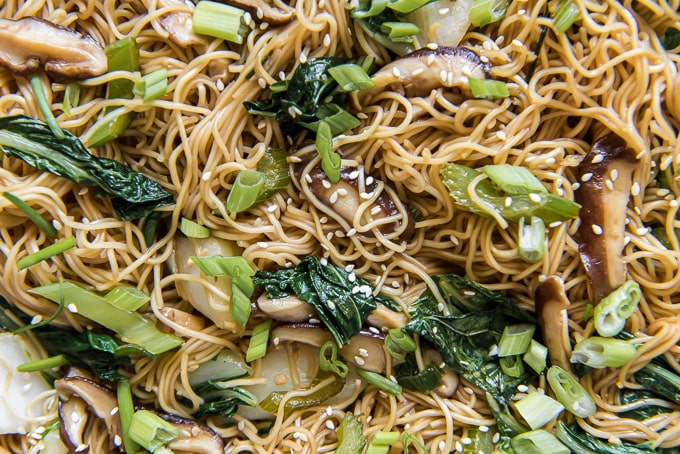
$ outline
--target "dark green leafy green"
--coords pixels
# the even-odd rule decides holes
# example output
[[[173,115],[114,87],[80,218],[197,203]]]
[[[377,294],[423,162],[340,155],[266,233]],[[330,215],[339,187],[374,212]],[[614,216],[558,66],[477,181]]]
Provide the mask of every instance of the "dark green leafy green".
[[[350,62],[349,60],[338,57],[321,58],[311,59],[307,62],[299,65],[290,79],[278,85],[272,86],[272,94],[270,99],[244,102],[245,109],[251,114],[275,118],[280,125],[283,132],[292,137],[302,130],[302,123],[315,123],[328,114],[323,111],[319,112],[321,106],[328,105],[342,106],[347,98],[347,93],[340,90],[337,83],[328,72],[329,68]]]
[[[654,398],[658,401],[659,398],[651,392],[646,390],[624,389],[620,392],[619,401],[621,405],[626,405],[633,404],[637,402],[642,402],[642,405],[624,412],[618,413],[619,416],[637,420],[644,420],[656,416],[660,414],[672,412],[674,410],[668,407],[646,403]]]
[[[595,454],[644,454],[657,452],[655,450],[642,445],[637,445],[629,443],[614,444],[594,437],[582,429],[575,423],[568,425],[559,420],[556,432],[556,437],[573,452],[579,453],[584,452]]]
[[[428,392],[437,389],[441,384],[441,379],[444,374],[444,370],[435,362],[431,362],[424,367],[423,370],[419,370],[415,361],[415,354],[409,353],[406,357],[406,362],[395,367],[395,376],[399,384],[403,387],[410,390],[420,392]]]
[[[0,118],[0,146],[4,154],[21,159],[31,166],[84,185],[97,188],[101,196],[109,197],[115,211],[121,219],[128,220],[145,217],[159,207],[174,204],[173,196],[158,183],[145,175],[130,168],[114,160],[92,156],[79,139],[66,130],[64,139],[57,139],[43,121],[24,115],[18,115]]]
[[[680,45],[680,30],[673,28],[667,28],[663,33],[662,38],[662,42],[665,49],[670,51],[677,49]]]
[[[257,271],[253,279],[254,284],[263,285],[269,298],[282,298],[293,295],[313,306],[339,345],[347,343],[352,336],[358,334],[368,315],[381,303],[393,308],[395,302],[381,294],[374,296],[372,288],[367,281],[358,278],[352,282],[346,270],[331,264],[322,264],[319,258],[310,255],[293,268],[284,268],[272,271]]]
[[[446,364],[473,384],[493,396],[501,406],[505,406],[515,394],[517,386],[528,383],[530,376],[528,370],[518,377],[512,377],[503,373],[497,355],[491,355],[492,347],[498,344],[505,326],[523,322],[536,323],[534,317],[519,308],[510,299],[456,275],[432,276],[444,299],[443,309],[429,288],[411,305],[411,320],[403,329],[410,333],[417,333],[435,346],[442,356]]]
[[[252,407],[257,406],[257,398],[249,392],[237,387],[228,388],[223,386],[218,382],[209,382],[203,384],[195,390],[205,401],[199,406],[197,411],[194,416],[198,417],[219,415],[225,417],[231,417],[237,412],[239,405],[244,405]]]

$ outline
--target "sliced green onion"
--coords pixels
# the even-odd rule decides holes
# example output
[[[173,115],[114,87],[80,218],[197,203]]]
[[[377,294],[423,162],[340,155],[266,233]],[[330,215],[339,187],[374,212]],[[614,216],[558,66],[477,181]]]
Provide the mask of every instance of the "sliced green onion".
[[[536,341],[537,340],[532,339],[528,349],[523,356],[524,362],[532,368],[538,374],[542,373],[546,366],[548,351],[547,347]]]
[[[416,34],[420,32],[420,30],[418,26],[414,24],[405,22],[383,22],[381,25],[381,32],[387,35],[390,40],[395,41],[407,37],[411,37]]]
[[[570,28],[580,15],[580,10],[577,4],[572,0],[560,0],[558,6],[555,11],[553,17],[553,25],[557,33],[563,33]]]
[[[444,370],[436,363],[432,361],[421,370],[411,374],[402,372],[402,366],[398,367],[395,371],[397,376],[397,382],[406,389],[425,393],[436,389],[441,386],[441,379],[444,374]]]
[[[50,238],[56,237],[57,233],[51,223],[44,218],[34,209],[20,198],[9,192],[3,192],[3,197],[10,201],[13,204],[20,210]]]
[[[62,313],[66,305],[65,297],[64,297],[63,293],[59,295],[58,306],[54,313],[48,317],[40,320],[34,319],[38,323],[33,323],[33,319],[29,324],[17,328],[13,330],[13,334],[19,334],[36,328],[50,324],[53,321]],[[61,275],[60,280],[61,282]]]
[[[46,122],[56,139],[61,140],[65,138],[65,135],[62,129],[59,125],[51,109],[51,107],[48,103],[44,85],[43,84],[39,75],[34,75],[30,77],[30,83],[37,103],[40,111],[44,117]]]
[[[398,441],[401,433],[394,431],[388,432],[384,431],[380,431],[375,433],[371,439],[365,452],[365,454],[386,454],[392,445]]]
[[[578,379],[565,370],[558,366],[554,365],[547,370],[547,379],[558,401],[570,412],[576,416],[583,418],[593,415],[597,411],[597,407],[594,401],[586,389],[579,383]]]
[[[520,355],[511,355],[499,359],[499,363],[501,367],[502,372],[507,375],[513,377],[521,377],[524,373],[524,367],[522,359]]]
[[[386,349],[391,356],[398,361],[402,362],[405,361],[404,351],[405,353],[416,351],[417,345],[413,338],[398,328],[393,328],[389,330],[385,340],[385,345]]]
[[[607,337],[611,337],[619,333],[624,327],[626,321],[636,310],[641,298],[641,290],[638,284],[634,281],[628,280],[618,288],[604,298],[595,306],[593,315],[595,328],[600,336]]]
[[[274,83],[269,86],[270,91],[272,94],[281,92],[285,92],[288,88],[289,82],[289,80],[282,80]],[[272,116],[271,112],[265,112],[261,113],[258,113],[258,115],[267,116]],[[273,114],[274,117],[276,115],[274,114]]]
[[[526,167],[510,165],[511,164],[500,164],[496,165],[487,165],[482,168],[483,173],[503,191],[509,195],[516,195],[536,193],[548,193],[548,191],[538,178]]]
[[[16,264],[18,269],[24,269],[34,265],[73,248],[76,246],[75,236],[70,236],[43,248],[36,252],[22,258],[17,261]]]
[[[537,429],[544,426],[558,416],[565,409],[563,405],[554,399],[544,394],[537,392],[530,392],[525,397],[518,401],[514,402],[515,407],[517,411],[527,423],[531,429]]]
[[[389,394],[396,396],[400,395],[402,391],[402,387],[397,383],[377,373],[363,369],[357,367],[356,371],[358,376],[366,381],[366,382],[375,386]]]
[[[139,410],[134,412],[129,429],[129,437],[149,451],[154,452],[171,442],[179,438],[181,434],[179,429],[159,416],[147,410]]]
[[[130,383],[127,379],[118,380],[116,390],[117,394],[118,412],[120,416],[121,428],[124,449],[128,453],[135,453],[141,449],[140,445],[131,438],[129,434],[133,416],[135,411],[134,406]]]
[[[125,71],[132,72],[140,70],[139,57],[139,48],[134,37],[130,36],[109,44],[105,49],[107,60],[107,68],[108,72],[117,71]],[[93,132],[88,141],[88,146],[97,147],[113,140],[123,134],[130,124],[134,115],[131,111],[126,113],[116,116]],[[132,99],[134,82],[126,78],[119,78],[109,82],[107,86],[107,99]],[[121,108],[120,106],[109,106],[104,111],[104,115]]]
[[[322,371],[331,372],[342,378],[346,378],[349,372],[348,366],[342,361],[337,359],[338,351],[338,345],[333,341],[327,341],[321,346],[319,357],[319,366]]]
[[[511,446],[516,454],[569,454],[572,452],[564,445],[552,434],[544,430],[533,430],[535,431],[526,432],[516,436],[511,441]]]
[[[197,223],[183,217],[182,217],[179,228],[182,233],[189,238],[208,238],[210,235],[210,231],[205,227]]]
[[[333,151],[333,141],[331,131],[331,126],[325,121],[323,120],[319,122],[316,138],[316,148],[321,158],[321,167],[331,183],[336,183],[340,180],[341,158],[338,154]]]
[[[43,371],[59,367],[68,364],[68,360],[65,355],[61,354],[54,356],[50,357],[25,363],[21,364],[16,367],[16,371],[21,372],[36,372]]]
[[[105,295],[105,299],[112,305],[120,309],[132,311],[136,311],[150,301],[150,296],[146,293],[134,287],[121,285],[114,288]]]
[[[291,180],[288,161],[288,153],[281,149],[269,147],[257,164],[257,171],[261,172],[265,177],[265,182],[259,193],[254,205],[256,205],[268,199],[276,193],[285,188],[289,185]]]
[[[269,339],[270,330],[273,320],[269,319],[260,323],[254,327],[248,348],[246,354],[246,361],[251,362],[257,359],[264,357],[266,353]]]
[[[504,330],[498,343],[498,356],[501,357],[516,355],[520,355],[526,352],[528,349],[535,331],[536,325],[529,323],[524,323],[520,324],[510,325],[505,326]]]
[[[362,453],[366,443],[363,437],[363,425],[359,418],[350,412],[346,412],[343,417],[337,430],[338,444],[335,454],[351,454]]]
[[[633,344],[620,339],[607,338],[594,336],[584,339],[575,346],[572,352],[570,361],[574,363],[580,363],[593,368],[616,367],[620,367],[626,364],[635,356],[636,348]]]
[[[410,452],[409,448],[409,444],[414,444],[419,452],[425,452],[426,450],[424,444],[414,435],[410,433],[404,432],[402,435],[402,449],[404,453]]]
[[[199,34],[207,35],[238,44],[242,44],[249,28],[245,21],[245,11],[230,5],[209,1],[201,1],[196,6],[194,10],[192,25],[193,31]]]
[[[105,298],[74,283],[67,281],[63,281],[31,289],[30,292],[44,297],[54,302],[59,302],[62,297],[66,300],[68,309],[81,315],[117,333],[127,342],[138,345],[153,354],[159,354],[173,349],[183,343],[182,339],[170,334],[164,333],[157,328],[155,322],[142,316],[136,312],[123,310],[112,306]]]
[[[329,68],[328,67],[328,72],[338,84],[342,90],[346,92],[371,89],[375,87],[375,83],[362,67],[358,64],[348,63]]]
[[[233,186],[228,196],[226,205],[228,210],[233,213],[238,213],[246,210],[254,206],[257,201],[259,194],[265,183],[265,176],[260,171],[247,169],[239,172],[233,184]]]
[[[350,14],[353,19],[362,19],[378,15],[386,9],[389,0],[359,0],[358,5],[352,9]]]
[[[367,55],[359,57],[356,61],[358,65],[359,64],[366,73],[370,74],[373,70],[375,67],[376,57],[372,55]]]
[[[521,259],[528,263],[535,263],[543,260],[545,253],[545,225],[542,219],[536,216],[532,216],[528,225],[525,221],[526,217],[520,219],[518,230],[518,254]]]
[[[319,387],[316,390],[306,395],[295,396],[287,399],[284,408],[285,413],[289,414],[294,411],[308,408],[318,406],[331,397],[339,393],[342,389],[344,385],[344,381],[334,376],[332,380],[327,380],[331,377],[326,376],[322,379],[316,378],[312,383],[310,388]],[[259,403],[260,408],[270,413],[276,413],[287,392],[278,391],[274,391]],[[321,383],[326,383],[325,386],[317,387]]]
[[[78,106],[80,97],[80,85],[75,82],[70,82],[65,87],[63,103],[62,102],[64,112],[67,116],[71,116],[71,108]]]
[[[501,20],[505,15],[509,5],[507,0],[474,0],[469,15],[469,20],[471,24],[477,27],[481,27],[494,22]]]
[[[232,293],[230,303],[230,311],[232,316],[237,323],[242,326],[245,326],[249,318],[251,311],[250,295],[243,291],[244,290],[240,287],[232,285]]]
[[[589,320],[591,318],[593,311],[594,307],[592,303],[587,303],[585,307],[583,318],[583,320],[584,322]]]
[[[406,14],[414,11],[420,8],[430,2],[432,0],[389,0],[387,7],[397,12],[402,14]]]
[[[168,83],[168,70],[163,68],[146,75],[133,84],[133,93],[138,96],[143,98],[143,101],[146,103],[163,96],[166,94]]]
[[[480,99],[503,98],[509,97],[509,91],[505,82],[489,79],[481,79],[469,78],[469,87],[474,98]]]
[[[331,132],[333,136],[352,129],[360,125],[361,121],[353,115],[341,107],[336,104],[331,103],[320,105],[315,115],[321,120],[313,122],[303,122],[301,121],[298,123],[306,128],[316,132],[321,121],[327,122],[331,127]]]

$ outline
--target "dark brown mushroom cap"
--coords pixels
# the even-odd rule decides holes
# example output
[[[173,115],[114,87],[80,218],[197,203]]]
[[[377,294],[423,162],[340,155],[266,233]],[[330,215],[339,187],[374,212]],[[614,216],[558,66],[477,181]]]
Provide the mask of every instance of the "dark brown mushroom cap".
[[[384,348],[385,334],[381,332],[376,333],[369,330],[361,330],[359,333],[351,338],[348,343],[342,346],[339,350],[339,355],[348,362],[352,363],[358,367],[381,374],[385,373],[386,369],[386,365],[389,357],[386,353]]]
[[[357,168],[346,166],[341,167],[339,183],[330,184],[321,166],[317,165],[308,170],[308,163],[304,162],[295,166],[295,176],[300,182],[304,177],[316,199],[311,202],[338,221],[348,230],[353,227],[352,222],[360,206],[364,202],[360,188],[360,183],[363,187],[363,193],[370,194],[378,189],[378,185],[374,178],[363,178],[363,172],[359,172]],[[402,241],[408,241],[412,238],[415,231],[415,222],[410,211],[402,201],[393,199],[384,189],[377,197],[372,207],[365,212],[374,220],[384,219],[390,217],[399,218],[393,222],[381,223],[377,228],[382,235],[389,235],[400,230],[397,240]],[[375,236],[371,231],[359,233],[367,237]]]
[[[39,18],[30,16],[16,20],[0,18],[0,65],[17,75],[27,75],[35,72],[43,65],[46,73],[58,80],[83,79],[100,75],[107,71],[107,60],[103,49],[93,38],[66,27],[61,26]]]
[[[468,88],[468,78],[485,79],[490,73],[490,65],[482,61],[479,55],[472,50],[462,46],[452,47],[423,48],[395,60],[382,68],[371,77],[378,89],[388,88],[411,97],[428,95],[432,90],[441,87],[451,88],[456,87]]]
[[[543,339],[548,349],[549,361],[551,365],[556,365],[571,372],[571,364],[569,359],[571,350],[569,339],[568,316],[566,310],[570,304],[565,291],[563,280],[556,276],[549,276],[538,285],[535,294],[535,312],[542,330]]]
[[[594,303],[598,302],[604,297],[620,286],[626,279],[626,267],[622,257],[622,252],[625,245],[624,240],[626,213],[632,182],[632,176],[638,161],[632,149],[628,147],[625,141],[617,135],[610,133],[596,141],[590,151],[585,155],[578,168],[579,188],[575,193],[575,201],[581,205],[580,216],[581,221],[579,250],[593,294]]]
[[[85,443],[83,438],[89,415],[87,409],[87,404],[81,398],[73,397],[68,400],[59,402],[58,411],[60,422],[60,432],[62,437],[74,452],[81,453],[89,452],[89,446]]]
[[[294,15],[294,10],[292,9],[284,11],[273,6],[264,0],[228,0],[227,3],[231,5],[242,9],[250,13],[253,20],[257,22],[267,23],[276,26],[285,25],[293,19]]]

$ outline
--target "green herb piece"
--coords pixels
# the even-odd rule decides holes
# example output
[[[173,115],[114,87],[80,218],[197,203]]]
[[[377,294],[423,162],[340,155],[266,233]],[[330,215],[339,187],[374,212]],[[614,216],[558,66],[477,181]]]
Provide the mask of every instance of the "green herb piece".
[[[47,370],[60,367],[64,365],[68,364],[68,360],[64,354],[50,357],[25,363],[20,365],[16,368],[17,372],[34,372]]]
[[[287,158],[287,153],[283,150],[276,148],[268,148],[257,164],[257,170],[265,176],[264,184],[261,188],[254,205],[256,205],[268,199],[281,190],[286,188],[290,183],[291,180]]]
[[[535,263],[543,260],[545,253],[545,224],[541,218],[532,215],[528,224],[525,218],[520,219],[518,230],[518,254],[521,259],[528,263]]]
[[[243,389],[236,387],[226,388],[228,387],[220,387],[220,383],[214,383],[215,387],[219,387],[219,391],[214,391],[210,393],[202,393],[198,394],[205,400],[198,408],[195,415],[198,419],[207,416],[219,415],[228,419],[237,413],[239,406],[243,405],[254,408],[257,404],[257,398],[251,393]]]
[[[16,264],[17,268],[21,270],[29,267],[76,247],[75,236],[70,236],[43,248],[36,252],[22,258],[17,261]]]
[[[474,98],[481,99],[508,98],[510,94],[506,83],[501,81],[489,79],[482,79],[468,78],[471,93]]]
[[[406,14],[414,11],[420,8],[430,2],[430,0],[389,0],[387,7],[396,12],[402,14]]]
[[[634,376],[637,383],[646,388],[663,397],[674,401],[680,403],[680,376],[664,361],[658,358],[654,360],[635,373]]]
[[[347,343],[351,337],[359,333],[369,314],[376,309],[378,301],[389,307],[393,306],[393,302],[383,295],[374,296],[372,288],[368,282],[359,278],[354,281],[350,281],[349,274],[344,269],[330,264],[322,264],[319,258],[310,255],[292,268],[284,268],[273,271],[258,270],[252,279],[255,284],[263,286],[269,298],[282,298],[293,295],[313,306],[339,345]]]
[[[401,386],[388,378],[374,372],[359,368],[357,368],[356,371],[358,376],[364,380],[368,383],[373,385],[377,387],[381,390],[389,394],[396,396],[400,395],[402,392]]]
[[[153,452],[157,450],[180,437],[180,430],[169,422],[166,421],[159,416],[147,410],[136,410],[132,417],[128,433],[130,438],[149,451]]]
[[[44,86],[43,86],[42,81],[39,75],[34,75],[30,77],[30,82],[34,95],[40,111],[43,115],[47,124],[56,140],[62,140],[65,138],[65,134],[55,118],[47,99]]]
[[[246,210],[252,207],[256,204],[260,192],[265,184],[265,175],[258,171],[247,169],[239,172],[237,175],[232,188],[228,196],[226,205],[228,210],[233,213],[238,213]]]
[[[361,66],[353,63],[347,63],[341,65],[335,66],[328,69],[328,72],[338,84],[341,89],[345,91],[354,91],[371,89],[375,87],[375,83]]]
[[[404,453],[410,452],[409,449],[409,444],[413,444],[417,447],[415,448],[421,450],[418,452],[425,452],[426,450],[424,445],[415,435],[405,432],[402,435],[402,448]]]
[[[521,377],[525,373],[522,358],[520,355],[513,355],[500,358],[499,363],[501,367],[502,372],[507,375],[513,377]]]
[[[257,359],[264,357],[266,353],[269,337],[270,329],[273,321],[269,319],[260,323],[254,327],[246,355],[246,361],[251,362]]]
[[[382,31],[382,25],[386,23],[391,23],[398,22],[400,19],[392,9],[384,9],[380,14],[374,16],[366,17],[356,22],[366,35],[382,46],[400,56],[403,56],[416,50],[416,44],[413,36],[399,38],[395,40],[390,39],[388,35]]]
[[[571,451],[565,446],[552,434],[544,430],[535,430],[515,436],[511,441],[511,446],[516,454],[543,454],[547,453],[554,454],[570,454]]]
[[[548,351],[547,347],[536,341],[537,340],[532,339],[528,349],[523,356],[524,362],[532,368],[535,372],[540,374],[544,371],[546,367]]]
[[[583,418],[593,415],[597,411],[597,407],[594,401],[588,392],[579,382],[577,378],[558,366],[553,365],[548,369],[547,378],[551,388],[555,394],[558,401],[570,412],[576,416]]]
[[[417,364],[415,362],[415,358],[409,355],[409,361],[403,364],[399,365],[395,368],[395,374],[398,384],[405,388],[414,391],[426,393],[435,390],[441,386],[441,379],[444,375],[444,371],[436,362],[431,362],[425,366],[422,370],[418,370]]]
[[[182,217],[180,223],[179,229],[184,235],[190,238],[208,238],[210,235],[210,231],[205,227],[197,223],[186,218]]]
[[[337,359],[338,351],[337,344],[333,341],[327,341],[321,346],[319,357],[319,366],[322,371],[326,372],[330,372],[342,378],[346,378],[349,372],[348,366],[342,361]]]
[[[498,356],[501,357],[524,354],[528,349],[537,325],[526,323],[521,324],[509,325],[505,326],[502,335],[498,344]]]
[[[56,237],[57,233],[51,223],[44,218],[34,209],[20,198],[9,192],[3,192],[3,197],[7,199],[19,209],[50,238]]]
[[[558,421],[555,432],[555,434],[562,443],[574,453],[591,453],[614,454],[651,454],[657,451],[644,445],[636,445],[625,442],[614,444],[594,437],[574,423],[567,425],[563,421]]]
[[[340,179],[341,157],[337,154],[333,152],[332,132],[330,126],[326,121],[322,120],[318,126],[316,140],[316,148],[321,158],[321,167],[331,183],[338,183]]]
[[[553,15],[553,24],[554,28],[557,33],[563,33],[568,30],[579,17],[580,13],[580,10],[577,4],[572,0],[560,0],[556,9]]]
[[[254,274],[253,270],[246,260],[242,257],[231,257],[214,255],[216,256],[196,257],[191,257],[192,262],[196,264],[205,275],[214,277],[227,275],[231,277],[232,281],[232,293],[230,303],[230,310],[233,317],[241,326],[245,326],[251,311],[250,297],[254,291],[254,286],[252,278]]]
[[[405,333],[400,328],[393,328],[388,330],[388,333],[385,339],[385,345],[386,349],[391,356],[398,361],[402,362],[405,361],[404,353],[416,351],[417,345],[413,338]]]
[[[101,193],[111,198],[112,206],[123,221],[145,216],[157,208],[174,203],[173,196],[160,185],[143,174],[112,160],[91,155],[77,137],[65,131],[66,137],[62,140],[57,140],[44,122],[24,115],[0,118],[0,146],[5,155],[21,159],[31,166],[84,185],[97,187]]]
[[[75,82],[67,83],[64,92],[64,97],[62,105],[64,112],[67,116],[71,116],[71,109],[78,106],[80,97],[80,85]]]
[[[516,410],[527,423],[531,429],[537,429],[544,426],[558,416],[565,408],[561,403],[546,395],[538,392],[530,392],[522,399],[514,403]]]
[[[528,218],[535,216],[541,218],[545,224],[577,218],[581,206],[567,199],[548,193],[537,193],[513,195],[505,194],[493,185],[491,181],[483,180],[476,185],[476,194],[488,207],[494,210],[509,222],[519,222],[523,217]],[[469,167],[453,163],[446,163],[440,171],[444,183],[450,192],[450,196],[457,205],[472,212],[485,216],[490,215],[473,201],[468,194],[468,188],[473,180],[480,173]]]
[[[135,311],[141,308],[142,306],[150,301],[150,296],[146,293],[134,287],[125,285],[121,285],[114,288],[105,295],[105,299],[112,305],[120,309],[132,311]]]
[[[368,446],[364,454],[386,454],[392,445],[396,443],[399,439],[401,433],[394,431],[388,432],[384,431],[380,431],[375,433],[369,442]]]
[[[502,19],[505,15],[509,5],[508,0],[474,0],[469,15],[469,20],[472,25],[478,27],[482,27],[490,23],[496,22]]]
[[[129,36],[109,44],[105,49],[107,60],[107,68],[108,72],[119,71],[135,72],[140,70],[139,57],[139,47],[134,37]],[[130,125],[134,114],[130,111],[116,116],[96,129],[91,135],[88,142],[89,147],[98,147],[115,139],[124,133]],[[132,99],[134,82],[126,78],[120,78],[109,81],[107,88],[107,99]],[[109,106],[104,111],[104,115],[121,108],[120,106]]]
[[[359,0],[357,5],[351,11],[350,16],[354,19],[361,19],[378,15],[387,8],[388,0]]]
[[[321,104],[317,110],[316,115],[319,120],[312,122],[299,121],[298,124],[310,130],[318,133],[319,125],[323,122],[327,123],[330,127],[331,133],[334,136],[343,132],[353,129],[361,124],[360,120],[336,104]]]
[[[363,436],[363,425],[359,418],[350,412],[346,412],[343,417],[337,430],[338,444],[335,454],[354,454],[363,452],[366,442]]]
[[[498,432],[504,437],[512,437],[530,430],[525,424],[519,421],[506,405],[501,407],[500,403],[494,399],[492,395],[487,392],[486,394],[486,399],[489,406],[496,421]]]
[[[571,362],[577,362],[593,368],[616,367],[620,367],[626,364],[635,356],[636,350],[634,345],[623,340],[593,336],[582,340],[581,342],[577,343],[572,352],[571,358]]]
[[[548,193],[548,191],[538,178],[526,167],[510,165],[511,164],[499,164],[497,165],[487,165],[482,168],[482,172],[489,177],[492,182],[497,185],[500,190],[510,195],[527,195],[533,193]]]
[[[636,282],[630,280],[625,282],[621,286],[605,297],[595,306],[593,316],[595,329],[602,337],[611,337],[621,332],[625,325],[626,320],[634,313],[638,306],[641,296],[641,290],[639,286]]]
[[[397,41],[401,39],[407,38],[408,40],[412,39],[412,36],[417,34],[421,31],[417,25],[411,23],[403,22],[397,21],[399,22],[385,22],[381,24],[381,32],[387,35],[388,39],[392,41]]]
[[[85,317],[117,333],[125,340],[140,346],[153,354],[159,354],[177,347],[183,342],[180,338],[160,331],[152,321],[135,312],[119,309],[108,303],[105,298],[80,286],[68,281],[64,281],[35,288],[29,291],[58,303],[61,297],[65,299],[68,307]]]
[[[680,30],[675,28],[669,27],[664,30],[662,37],[662,42],[665,49],[669,51],[673,51],[677,49],[680,45]]]
[[[199,34],[215,37],[238,44],[242,44],[249,30],[248,26],[245,19],[245,11],[230,5],[209,1],[201,1],[195,6],[192,23],[193,31]]]
[[[133,93],[138,96],[143,98],[143,102],[146,103],[163,96],[166,94],[168,83],[168,73],[167,69],[162,68],[146,75],[134,83],[133,88]]]
[[[519,377],[511,377],[503,373],[497,355],[490,354],[493,346],[498,344],[505,326],[520,323],[537,323],[533,317],[515,305],[510,299],[456,275],[431,276],[443,297],[442,307],[429,288],[410,306],[411,319],[403,329],[408,333],[418,333],[437,349],[448,366],[474,385],[487,392],[504,407],[516,393],[517,385],[528,384],[530,374],[526,373]]]
[[[131,453],[135,453],[141,449],[141,446],[130,437],[130,428],[135,410],[133,400],[130,383],[127,379],[118,380],[116,389],[118,406],[118,412],[120,416],[121,428],[121,433],[124,447],[126,452]]]
[[[294,411],[318,406],[328,399],[341,391],[344,385],[344,381],[332,375],[334,379],[329,381],[327,385],[323,386],[308,394],[303,396],[298,396],[287,399],[284,408],[284,412],[287,416]],[[270,413],[275,414],[284,398],[287,393],[285,392],[274,391],[259,403],[260,408]],[[330,377],[323,375],[313,380],[310,388],[314,388]]]

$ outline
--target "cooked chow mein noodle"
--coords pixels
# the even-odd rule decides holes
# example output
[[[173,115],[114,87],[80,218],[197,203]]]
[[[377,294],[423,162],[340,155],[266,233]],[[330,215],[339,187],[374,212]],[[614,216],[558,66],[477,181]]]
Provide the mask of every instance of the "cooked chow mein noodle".
[[[505,163],[528,168],[551,193],[573,201],[581,183],[578,167],[599,136],[616,133],[637,156],[627,208],[622,258],[629,278],[643,289],[639,307],[625,323],[639,347],[633,359],[622,367],[595,369],[579,379],[598,407],[588,418],[576,418],[578,425],[593,436],[614,443],[649,443],[652,448],[680,447],[680,406],[657,396],[628,405],[619,399],[622,389],[640,389],[632,375],[660,355],[678,373],[680,329],[676,307],[680,283],[680,250],[676,170],[679,166],[680,84],[677,54],[662,47],[664,30],[680,27],[680,1],[656,2],[576,1],[580,15],[564,34],[553,31],[554,2],[513,0],[502,20],[483,27],[470,27],[460,43],[490,65],[491,78],[507,82],[509,97],[478,100],[459,88],[439,87],[419,97],[388,87],[350,93],[345,108],[361,120],[360,126],[336,136],[333,145],[347,167],[360,170],[375,187],[348,221],[318,199],[306,174],[319,162],[311,132],[288,136],[274,118],[247,113],[243,102],[270,98],[270,85],[291,77],[298,66],[321,57],[338,56],[355,60],[373,54],[378,69],[397,58],[350,18],[348,2],[337,0],[273,1],[274,8],[292,17],[283,24],[271,24],[252,13],[252,29],[240,47],[203,35],[190,45],[180,44],[163,25],[163,17],[192,11],[193,4],[145,0],[130,1],[31,0],[0,2],[0,16],[15,19],[33,15],[89,35],[103,47],[131,35],[140,48],[140,73],[109,72],[78,81],[81,99],[65,113],[64,100],[69,81],[57,80],[37,71],[59,125],[88,144],[96,128],[122,112],[134,112],[132,123],[119,138],[89,150],[96,156],[116,160],[158,182],[174,196],[174,204],[164,206],[154,240],[147,246],[143,220],[124,221],[97,190],[30,166],[21,160],[3,154],[0,187],[27,203],[55,226],[59,238],[75,237],[76,247],[20,271],[16,261],[54,242],[8,200],[0,197],[0,294],[30,317],[49,318],[59,306],[29,290],[61,280],[73,281],[103,294],[120,285],[134,286],[152,297],[139,311],[185,341],[177,348],[153,357],[138,355],[120,371],[129,380],[136,403],[190,419],[203,400],[190,383],[190,373],[225,349],[245,355],[253,327],[267,316],[255,309],[245,329],[228,316],[219,322],[192,307],[188,292],[217,294],[211,309],[224,312],[226,297],[215,280],[168,265],[188,259],[175,257],[182,217],[207,227],[212,238],[233,241],[254,270],[290,268],[313,255],[347,270],[396,302],[405,312],[426,288],[436,291],[433,275],[455,273],[509,297],[521,307],[533,313],[536,289],[548,275],[562,278],[569,302],[568,325],[573,344],[596,334],[590,312],[593,295],[579,252],[581,222],[577,219],[547,225],[545,257],[533,264],[518,258],[518,227],[455,205],[440,175],[441,167],[452,162],[475,168]],[[201,417],[224,441],[226,452],[332,452],[338,445],[337,429],[347,411],[360,417],[366,441],[381,430],[412,434],[430,453],[464,450],[475,430],[498,431],[484,392],[451,371],[445,387],[427,393],[407,390],[396,396],[367,383],[346,389],[334,401],[303,410],[278,412],[265,421],[240,409],[232,418]],[[239,171],[254,169],[270,147],[287,151],[293,182],[262,203],[236,214],[224,206]],[[0,69],[0,115],[42,116],[28,77]],[[168,72],[168,91],[158,99],[107,99],[107,82],[125,77],[133,81],[164,67]],[[11,452],[38,452],[43,428],[57,418],[56,391],[43,398],[46,417],[27,435],[3,435],[0,444]],[[295,364],[308,346],[293,341],[270,342],[269,351],[288,353],[293,390],[284,399],[310,394],[310,377],[297,376]],[[366,214],[381,193],[398,206],[388,219],[397,229],[390,234]],[[91,417],[83,439],[97,453],[110,448],[105,422]],[[81,333],[93,325],[91,321],[65,309],[51,324]],[[236,380],[241,387],[261,384],[268,357],[249,362],[253,374]],[[636,406],[659,405],[667,410],[642,420],[623,413]],[[412,238],[402,238],[409,209],[417,213]],[[529,390],[548,389],[544,377],[530,383]],[[425,348],[415,352],[422,367]]]

